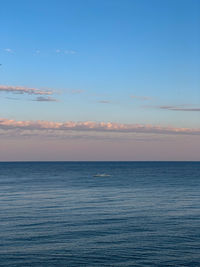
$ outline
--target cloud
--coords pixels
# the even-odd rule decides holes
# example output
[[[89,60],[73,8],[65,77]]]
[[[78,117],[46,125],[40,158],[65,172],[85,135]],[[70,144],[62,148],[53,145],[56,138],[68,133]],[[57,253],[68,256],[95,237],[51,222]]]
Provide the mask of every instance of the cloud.
[[[10,97],[5,97],[6,99],[13,100],[20,100],[18,98]]]
[[[6,52],[11,53],[15,52],[12,50],[13,49],[7,48],[3,50]]]
[[[52,95],[54,92],[51,90],[42,90],[34,88],[31,88],[19,86],[10,86],[0,85],[0,92],[5,92],[10,93],[21,94],[38,95]]]
[[[32,101],[45,102],[58,102],[58,100],[54,98],[49,96],[47,97],[40,96],[38,97]]]
[[[84,90],[78,89],[76,90],[74,89],[69,92],[72,94],[80,94],[84,92]]]
[[[183,111],[194,112],[192,111],[196,112],[200,112],[200,108],[196,108],[188,107],[187,109],[186,105],[181,105],[183,106],[160,106],[157,108],[162,109],[174,111]]]
[[[151,100],[151,98],[147,96],[139,96],[131,95],[130,97],[134,99],[136,99],[144,101]]]
[[[12,130],[16,133],[22,131],[33,133],[34,132],[38,134],[45,131],[52,134],[56,134],[56,132],[62,132],[63,134],[67,134],[67,132],[81,133],[82,132],[90,132],[94,134],[97,133],[112,133],[112,134],[116,133],[127,134],[125,133],[134,134],[138,133],[143,134],[149,134],[182,135],[200,135],[200,128],[193,129],[191,128],[166,127],[160,126],[149,125],[137,124],[126,124],[107,122],[93,122],[89,121],[81,122],[75,122],[71,121],[63,122],[39,121],[18,121],[9,119],[1,118],[0,121],[0,130]]]
[[[71,54],[72,55],[78,53],[74,50],[66,50],[56,49],[55,52],[59,54]]]
[[[98,103],[109,104],[111,102],[107,100],[101,100],[99,101],[98,102]]]
[[[76,54],[76,51],[72,50],[65,50],[64,53],[67,54]]]

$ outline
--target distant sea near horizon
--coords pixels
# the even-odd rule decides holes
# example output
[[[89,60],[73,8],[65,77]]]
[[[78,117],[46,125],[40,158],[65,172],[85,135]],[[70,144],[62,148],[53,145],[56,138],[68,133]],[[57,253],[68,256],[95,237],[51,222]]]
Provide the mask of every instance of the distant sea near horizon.
[[[0,267],[52,267],[56,266],[73,267],[83,266],[94,267],[109,266],[115,267],[137,266],[154,267],[167,266],[177,266],[196,267],[200,266],[200,162],[0,162]],[[94,175],[105,173],[111,176],[94,177]]]

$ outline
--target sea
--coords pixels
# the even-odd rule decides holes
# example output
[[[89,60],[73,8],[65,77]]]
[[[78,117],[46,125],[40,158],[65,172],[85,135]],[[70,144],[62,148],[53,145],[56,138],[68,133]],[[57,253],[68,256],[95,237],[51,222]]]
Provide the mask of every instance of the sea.
[[[51,267],[58,266],[75,267],[84,266],[93,267],[110,266],[114,267],[139,266],[173,266],[200,267],[200,162],[9,162],[1,162],[0,167],[0,267]],[[104,176],[94,177],[95,175],[104,173],[111,176]]]

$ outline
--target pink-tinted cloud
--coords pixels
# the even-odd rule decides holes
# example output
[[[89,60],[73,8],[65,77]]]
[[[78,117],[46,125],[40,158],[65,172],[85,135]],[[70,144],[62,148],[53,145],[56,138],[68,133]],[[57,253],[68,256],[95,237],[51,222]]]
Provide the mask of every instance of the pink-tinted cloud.
[[[1,118],[0,121],[0,130],[15,130],[19,131],[20,130],[25,131],[23,130],[34,131],[49,131],[53,132],[57,131],[68,132],[66,131],[81,132],[106,133],[131,133],[154,134],[187,135],[200,135],[200,129],[183,128],[175,127],[167,127],[150,125],[134,124],[124,124],[108,122],[93,122],[89,121],[83,122],[75,122],[71,121],[63,122],[39,121],[19,121]]]
[[[51,90],[41,90],[36,88],[32,88],[19,86],[12,86],[0,85],[0,92],[5,92],[10,93],[21,94],[38,95],[52,95],[54,92]]]

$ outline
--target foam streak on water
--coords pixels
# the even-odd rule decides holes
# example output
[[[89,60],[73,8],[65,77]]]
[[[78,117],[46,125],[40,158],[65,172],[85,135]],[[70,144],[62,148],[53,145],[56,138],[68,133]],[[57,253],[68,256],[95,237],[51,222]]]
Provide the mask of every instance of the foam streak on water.
[[[200,266],[200,163],[196,162],[70,162],[33,163],[0,163],[0,266],[38,267],[65,266],[75,267],[84,266]],[[92,177],[98,173],[106,173],[112,175],[109,177]]]

